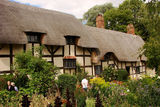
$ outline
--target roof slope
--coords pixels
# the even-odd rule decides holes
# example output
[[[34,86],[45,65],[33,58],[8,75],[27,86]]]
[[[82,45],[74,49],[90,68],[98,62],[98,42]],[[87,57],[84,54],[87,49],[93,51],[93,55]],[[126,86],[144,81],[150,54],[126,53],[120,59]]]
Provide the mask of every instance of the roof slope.
[[[5,0],[0,1],[0,44],[26,44],[27,42],[27,38],[24,32],[28,31],[46,33],[46,35],[44,38],[44,44],[51,45],[64,45],[66,44],[64,36],[68,35],[72,35],[79,36],[80,38],[78,45],[82,47],[94,48],[98,48],[100,52],[99,58],[106,54],[108,52],[113,52],[117,57],[120,61],[137,61],[137,58],[139,54],[137,53],[139,48],[144,44],[144,41],[138,36],[133,37],[132,35],[115,31],[86,26],[84,25],[72,15],[67,14],[55,11],[52,11],[35,7],[25,5],[13,2],[9,2]]]
[[[139,54],[139,50],[144,44],[144,42],[140,36],[128,34],[111,30],[109,30],[93,27],[86,26],[86,29],[90,30],[88,31],[93,33],[92,34],[91,36],[97,41],[100,52],[99,59],[105,55],[105,54],[109,52],[113,52],[118,59],[118,60],[123,61],[136,61],[140,59],[138,58],[140,53]],[[147,59],[143,56],[142,55],[142,60],[146,60]]]

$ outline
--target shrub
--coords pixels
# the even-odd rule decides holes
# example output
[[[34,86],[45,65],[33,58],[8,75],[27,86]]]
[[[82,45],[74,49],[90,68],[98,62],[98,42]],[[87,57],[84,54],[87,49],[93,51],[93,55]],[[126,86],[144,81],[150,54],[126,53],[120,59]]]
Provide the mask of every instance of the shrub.
[[[10,81],[15,82],[16,79],[15,79],[14,75],[10,74],[8,75],[0,75],[0,90],[4,90],[7,89],[7,81]]]
[[[89,73],[83,72],[85,71],[81,68],[80,67],[79,63],[78,65],[77,63],[76,72],[77,80],[80,84],[82,80],[82,79],[86,78],[88,74]]]
[[[58,76],[58,80],[57,83],[62,95],[64,96],[64,94],[67,88],[68,88],[71,93],[74,92],[74,91],[76,87],[77,80],[76,76],[67,74],[63,74]]]
[[[6,106],[11,107],[9,106],[14,107],[15,107],[19,106],[20,102],[19,104],[21,98],[20,97],[15,91],[12,91],[10,92],[6,90],[2,91],[0,91],[0,107],[2,103],[3,106]]]
[[[132,94],[131,95],[135,97],[131,97],[129,96],[128,100],[129,100],[131,101],[127,101],[135,104],[139,104],[138,105],[143,107],[148,106],[160,106],[160,87],[159,83],[156,82],[160,82],[160,80],[158,78],[144,77],[142,79],[138,80],[131,80],[127,82],[127,85],[130,90]],[[131,100],[132,98],[132,102]]]
[[[88,98],[86,101],[86,107],[95,107],[95,99],[93,98]]]
[[[32,89],[30,90],[34,90],[33,93],[43,94],[45,96],[48,91],[48,89],[52,87],[55,76],[57,72],[57,68],[55,67],[50,63],[45,60],[41,57],[37,55],[38,56],[32,56],[32,53],[29,51],[25,52],[27,53],[20,53],[15,56],[15,60],[14,67],[13,67],[16,72],[17,75],[20,76],[25,77],[29,76],[30,78],[28,82],[27,83],[27,87],[30,88]]]
[[[115,68],[109,67],[108,68],[104,68],[104,69],[101,75],[105,80],[106,81],[110,81],[117,80],[118,74],[117,70],[113,69]]]
[[[118,70],[118,76],[117,80],[120,81],[126,81],[128,78],[128,72],[125,70]]]

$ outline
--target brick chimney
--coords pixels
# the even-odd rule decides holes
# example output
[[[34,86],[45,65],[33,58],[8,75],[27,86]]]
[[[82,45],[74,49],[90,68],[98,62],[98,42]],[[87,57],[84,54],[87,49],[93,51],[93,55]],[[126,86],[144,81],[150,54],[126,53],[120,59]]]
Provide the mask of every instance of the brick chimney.
[[[104,25],[104,19],[102,14],[98,14],[98,16],[96,18],[96,27],[99,28],[105,28]]]
[[[133,25],[134,24],[128,24],[127,28],[127,32],[128,34],[132,34],[135,35],[135,29]]]

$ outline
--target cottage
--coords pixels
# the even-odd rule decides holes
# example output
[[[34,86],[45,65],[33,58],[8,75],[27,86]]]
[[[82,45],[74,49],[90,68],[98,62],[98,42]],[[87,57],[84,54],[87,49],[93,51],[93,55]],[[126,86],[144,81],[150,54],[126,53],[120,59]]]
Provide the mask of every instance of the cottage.
[[[104,67],[111,66],[117,69],[126,69],[132,77],[138,76],[142,74],[146,74],[147,69],[146,66],[146,60],[145,56],[139,54],[139,49],[143,46],[144,42],[140,36],[125,33],[109,30],[104,29],[104,23],[101,19],[101,14],[97,18],[97,27],[91,27],[84,25],[78,20],[74,16],[67,14],[55,11],[48,10],[7,1],[8,0],[1,0],[0,5],[0,73],[7,73],[11,72],[11,67],[14,61],[15,54],[24,51],[31,49],[34,56],[35,52],[35,47],[39,46],[43,44],[46,48],[42,50],[43,58],[60,68],[60,73],[68,73],[73,74],[76,68],[76,64],[79,64],[89,75],[93,75],[98,74],[103,71]]]

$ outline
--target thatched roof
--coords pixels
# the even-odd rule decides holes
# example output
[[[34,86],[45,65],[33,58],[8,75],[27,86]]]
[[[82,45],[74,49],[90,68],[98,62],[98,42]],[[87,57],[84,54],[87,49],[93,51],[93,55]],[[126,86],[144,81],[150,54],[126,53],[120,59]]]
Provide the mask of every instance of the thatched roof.
[[[84,25],[72,15],[67,14],[55,11],[48,10],[30,6],[25,5],[13,2],[9,2],[6,0],[1,0],[0,3],[0,44],[26,44],[27,42],[27,38],[25,33],[23,33],[28,31],[33,32],[38,32],[47,34],[44,38],[44,42],[43,43],[47,45],[65,45],[66,43],[64,36],[69,35],[73,36],[73,35],[81,37],[78,43],[78,45],[82,47],[95,48],[99,49],[100,53],[99,58],[106,54],[105,53],[109,52],[113,52],[120,61],[137,61],[138,53],[137,55],[138,50],[144,43],[144,42],[139,36],[135,36],[120,32],[102,29],[86,26]]]
[[[140,36],[128,34],[111,30],[109,30],[93,27],[85,26],[88,31],[88,32],[92,32],[92,35],[91,35],[97,43],[99,48],[100,52],[99,58],[103,57],[106,53],[110,52],[114,53],[114,55],[119,59],[117,60],[124,61],[135,61],[139,60],[140,50],[144,44],[144,42]],[[146,60],[146,59],[143,55],[141,58],[142,60]]]

